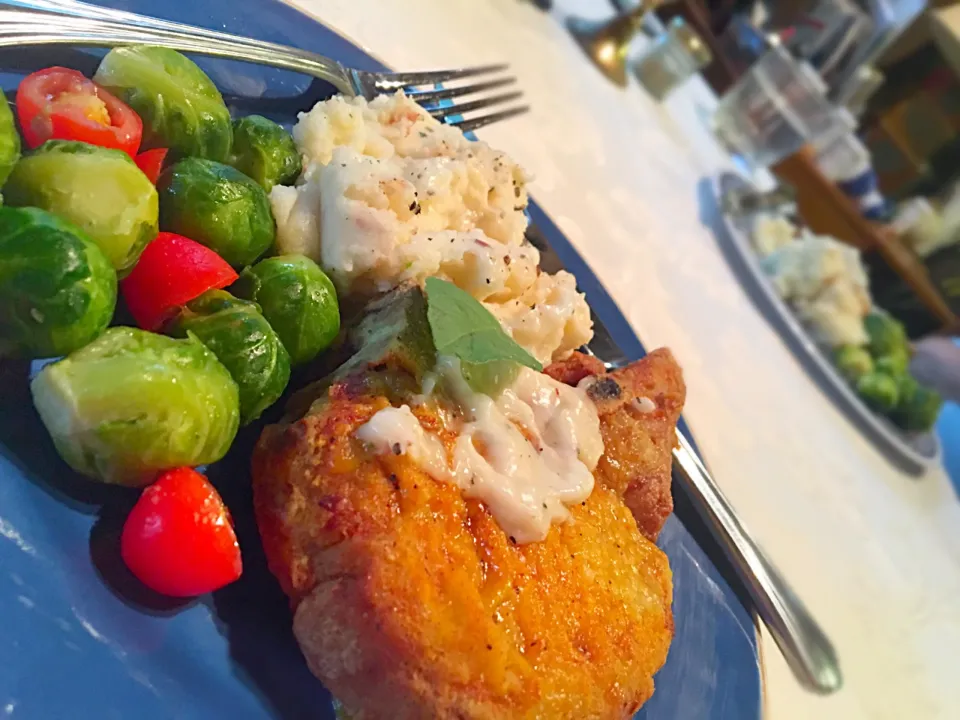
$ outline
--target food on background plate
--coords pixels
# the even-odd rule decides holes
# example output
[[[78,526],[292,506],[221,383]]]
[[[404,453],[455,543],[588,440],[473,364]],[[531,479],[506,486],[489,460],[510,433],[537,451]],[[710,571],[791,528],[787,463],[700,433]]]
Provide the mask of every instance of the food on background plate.
[[[117,293],[116,273],[100,249],[81,229],[40,209],[0,207],[0,357],[43,358],[67,354],[82,347],[106,330],[113,315]]]
[[[837,368],[850,383],[855,384],[863,376],[873,371],[874,367],[873,358],[866,347],[857,345],[841,345],[834,351],[833,360]]]
[[[816,342],[827,349],[835,366],[867,405],[906,432],[927,432],[934,426],[942,402],[936,392],[919,386],[909,373],[910,343],[903,326],[887,313],[873,306],[867,275],[858,250],[831,237],[817,235],[795,226],[785,217],[767,214],[754,219],[753,240],[764,270],[769,276],[776,291],[790,306]]]
[[[755,250],[761,258],[765,258],[784,247],[792,244],[797,238],[800,231],[789,219],[778,213],[763,212],[758,214],[753,221],[751,237]]]
[[[294,631],[310,666],[343,705],[348,717],[629,717],[653,692],[652,676],[664,661],[672,637],[671,578],[666,557],[653,542],[670,510],[670,453],[684,394],[681,372],[668,351],[659,351],[623,370],[607,375],[597,360],[576,354],[541,374],[524,365],[494,397],[469,388],[451,360],[503,358],[503,349],[485,333],[470,345],[451,348],[460,356],[438,356],[431,334],[441,320],[429,316],[437,281],[429,281],[426,300],[418,287],[404,287],[378,302],[349,336],[356,355],[329,379],[305,390],[304,413],[265,430],[253,458],[255,506],[268,561],[294,606]]]
[[[225,161],[228,156],[232,141],[231,117],[220,93],[214,84],[192,60],[172,49],[150,46],[126,46],[112,49],[101,62],[93,79],[129,105],[142,118],[143,134],[141,149],[169,148],[177,158],[189,156]]]
[[[781,297],[790,304],[799,318],[808,328],[816,341],[830,347],[846,344],[860,345],[868,341],[863,322],[871,307],[867,276],[857,250],[830,237],[802,232],[792,243],[782,246],[764,259],[763,266]]]
[[[177,468],[165,472],[143,493],[125,521],[121,537],[121,556],[128,567],[138,579],[153,590],[174,597],[189,597],[213,591],[238,579],[242,572],[242,559],[230,516],[219,495],[205,477],[190,468]]]
[[[340,312],[336,291],[329,277],[311,259],[298,255],[285,255],[263,260],[245,269],[233,289],[238,296],[256,302],[282,341],[294,365],[302,365],[312,360],[335,340],[340,329]]]
[[[173,467],[201,465],[217,461],[227,453],[239,426],[239,399],[237,385],[215,355],[196,338],[178,340],[127,327],[112,327],[85,347],[59,361],[45,366],[30,383],[35,405],[62,458],[78,473],[110,483],[141,487],[153,481],[159,472]]]
[[[514,338],[543,364],[564,357],[591,338],[590,310],[569,273],[548,274],[539,272],[539,252],[525,241],[528,176],[516,163],[484,143],[468,141],[457,128],[441,123],[402,93],[373,99],[333,97],[302,114],[292,133],[304,158],[304,174],[297,186],[274,186],[270,195],[277,224],[277,245],[280,253],[301,253],[318,262],[334,281],[342,298],[366,298],[410,280],[420,282],[431,276],[447,278],[485,304]]]
[[[909,340],[904,327],[890,315],[881,311],[875,311],[868,314],[864,320],[864,328],[867,335],[867,345],[873,357],[896,356],[904,356],[909,355]]]
[[[876,370],[862,375],[855,384],[856,389],[861,398],[874,410],[883,414],[889,413],[897,407],[899,396],[899,385],[896,378],[884,372]]]
[[[235,268],[255,262],[274,242],[275,226],[266,192],[253,180],[230,166],[217,162],[200,158],[187,158],[164,170],[157,182],[160,198],[160,229],[181,234],[212,249]]]
[[[118,149],[133,157],[140,145],[142,134],[142,123],[138,115],[110,93],[75,70],[59,67],[52,67],[32,73],[20,82],[16,97],[17,113],[27,146],[34,149],[50,139],[80,141],[107,148]]]
[[[183,307],[165,331],[173,337],[186,337],[191,333],[216,355],[238,385],[240,406],[240,424],[246,425],[259,417],[263,411],[279,399],[286,388],[290,375],[290,358],[280,339],[254,303],[236,298],[222,290],[209,290]]]
[[[891,413],[891,418],[899,427],[909,432],[926,432],[933,428],[943,406],[943,397],[933,389],[922,385],[908,374],[904,374],[900,379],[898,398],[898,402]]]
[[[233,122],[233,141],[231,153],[227,163],[256,181],[268,192],[275,184],[288,185],[296,181],[300,175],[302,167],[300,154],[292,137],[285,129],[267,118],[257,115],[250,115]]]
[[[911,346],[903,325],[890,315],[875,308],[865,319],[865,327],[868,337],[867,347],[873,359],[876,372],[894,381],[897,390],[891,390],[889,382],[882,380],[879,388],[875,383],[871,388],[867,400],[884,409],[890,419],[899,427],[908,432],[927,432],[934,426],[943,402],[939,394],[931,389],[920,385],[910,373]]]
[[[17,164],[3,188],[5,203],[18,207],[30,206],[44,209],[80,227],[95,241],[121,276],[131,269],[145,246],[158,234],[158,196],[155,188],[126,152],[96,146],[83,142],[60,140],[50,140],[22,158]]]

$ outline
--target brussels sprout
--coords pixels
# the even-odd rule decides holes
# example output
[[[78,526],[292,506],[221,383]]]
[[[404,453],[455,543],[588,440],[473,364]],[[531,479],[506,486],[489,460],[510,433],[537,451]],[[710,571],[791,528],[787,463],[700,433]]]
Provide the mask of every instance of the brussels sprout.
[[[886,374],[874,371],[863,375],[856,384],[856,388],[859,395],[870,407],[879,412],[886,413],[893,409],[897,404],[899,399],[899,386],[896,379]]]
[[[177,340],[129,327],[113,327],[84,348],[44,368],[30,384],[36,407],[62,458],[78,472],[104,482],[135,486],[148,484],[160,470],[180,466],[194,466],[217,461],[227,452],[239,426],[238,387],[215,355],[196,338]]]
[[[168,147],[178,156],[196,156],[222,161],[227,158],[232,140],[231,117],[218,89],[196,64],[180,53],[167,48],[148,46],[130,46],[112,49],[103,59],[93,79],[108,89],[133,108],[143,120],[143,140],[141,149]]]
[[[238,267],[252,263],[270,247],[275,237],[275,225],[267,195],[261,186],[234,168],[214,161],[188,157],[163,171],[157,184],[160,194],[160,225],[163,230],[184,235],[214,250],[230,264]]]
[[[339,332],[340,322],[339,308],[335,289],[331,281],[315,262],[303,256],[288,255],[266,259],[244,270],[232,289],[237,295],[259,303],[264,315],[281,339],[294,365],[306,363],[331,344]]]
[[[97,245],[79,229],[45,211],[33,208],[0,208],[0,355],[27,358],[53,357],[69,353],[87,344],[105,330],[113,315],[117,292],[116,273]]]
[[[12,112],[8,103],[4,99],[0,103],[0,187],[4,184],[18,160],[21,152],[21,143]]]
[[[254,420],[280,397],[285,389],[290,375],[290,359],[279,338],[261,314],[256,304],[235,298],[223,290],[210,290],[188,304],[167,330],[170,335],[185,338],[191,332],[212,351],[231,374],[239,389],[241,425]]]
[[[836,349],[834,353],[834,363],[847,380],[855,384],[861,376],[870,372],[874,369],[873,359],[865,348],[853,345],[845,345]]]
[[[146,244],[156,236],[158,219],[158,198],[156,189],[125,152],[74,141],[50,140],[21,159],[15,167],[4,189],[7,204],[14,206],[35,206],[50,211],[83,229],[100,248],[119,273],[124,274],[132,268]]]
[[[864,318],[864,328],[868,336],[870,352],[876,358],[901,352],[908,351],[908,340],[903,325],[884,311],[874,310]]]
[[[928,388],[919,385],[914,382],[913,390],[907,398],[902,397],[890,416],[894,423],[904,430],[910,432],[928,432],[935,424],[943,403],[942,397],[936,392]]]
[[[875,363],[875,369],[880,372],[887,374],[899,380],[903,376],[907,373],[910,360],[910,355],[906,349],[894,350],[889,354],[876,358]]]
[[[301,158],[292,136],[283,127],[264,117],[257,115],[250,115],[234,121],[232,150],[228,164],[252,178],[268,192],[275,184],[290,185],[295,181],[301,172]]]
[[[920,386],[916,379],[908,371],[898,377],[898,408],[907,403],[911,402]]]

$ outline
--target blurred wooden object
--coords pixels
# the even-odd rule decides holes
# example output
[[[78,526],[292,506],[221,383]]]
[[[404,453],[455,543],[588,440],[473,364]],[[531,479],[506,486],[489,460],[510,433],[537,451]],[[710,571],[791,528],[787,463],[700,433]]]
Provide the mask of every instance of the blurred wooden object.
[[[771,168],[780,180],[796,188],[799,214],[814,232],[831,235],[862,250],[875,250],[910,287],[928,310],[936,317],[945,331],[960,332],[960,319],[951,309],[933,283],[925,266],[917,256],[900,242],[893,232],[865,219],[852,200],[819,170],[812,149],[808,146]]]

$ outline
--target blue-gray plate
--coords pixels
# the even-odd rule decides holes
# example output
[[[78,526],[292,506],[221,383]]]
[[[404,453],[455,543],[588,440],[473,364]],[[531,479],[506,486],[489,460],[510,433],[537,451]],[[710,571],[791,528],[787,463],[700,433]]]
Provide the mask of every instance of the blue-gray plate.
[[[136,492],[96,484],[73,474],[57,456],[31,404],[27,380],[38,364],[0,362],[0,717],[88,719],[333,718],[329,693],[309,672],[292,637],[287,602],[266,567],[252,518],[248,458],[259,427],[242,431],[228,457],[208,470],[235,515],[246,570],[239,583],[190,602],[176,602],[150,593],[128,574],[119,558],[118,539],[124,515],[136,498]],[[709,538],[679,496],[677,514],[669,520],[659,540],[673,567],[676,635],[666,664],[656,677],[657,691],[636,718],[697,720],[744,719],[760,717],[761,684],[755,621],[730,584]],[[163,4],[144,0],[111,0],[110,6],[306,48],[360,68],[383,69],[378,62],[322,24],[275,0],[172,0]],[[225,61],[201,61],[236,113],[263,113],[289,125],[297,113],[332,93],[332,87],[289,73]],[[643,347],[597,278],[543,211],[531,205],[535,241],[550,246],[549,261],[571,270],[615,342],[632,357],[643,355]],[[98,56],[63,47],[0,52],[0,80],[8,93],[24,73],[58,63],[92,73]]]

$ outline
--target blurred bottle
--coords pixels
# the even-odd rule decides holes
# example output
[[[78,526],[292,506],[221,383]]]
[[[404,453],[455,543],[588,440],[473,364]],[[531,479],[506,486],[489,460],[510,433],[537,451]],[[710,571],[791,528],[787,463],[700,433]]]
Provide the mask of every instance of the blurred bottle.
[[[884,221],[890,214],[889,205],[880,191],[878,176],[874,169],[869,151],[856,134],[856,118],[846,108],[835,108],[834,113],[838,127],[845,129],[832,137],[824,136],[813,143],[817,165],[827,178],[835,182],[842,191],[855,202],[864,218],[876,221]]]
[[[668,24],[665,32],[653,41],[652,47],[637,60],[633,67],[634,73],[644,88],[657,100],[662,100],[671,92],[711,62],[712,54],[699,35],[680,17],[674,17]]]

